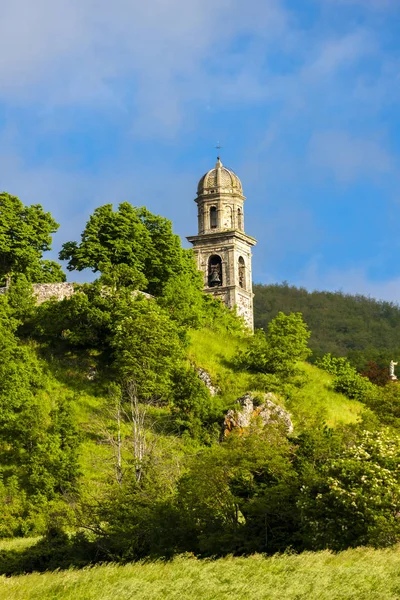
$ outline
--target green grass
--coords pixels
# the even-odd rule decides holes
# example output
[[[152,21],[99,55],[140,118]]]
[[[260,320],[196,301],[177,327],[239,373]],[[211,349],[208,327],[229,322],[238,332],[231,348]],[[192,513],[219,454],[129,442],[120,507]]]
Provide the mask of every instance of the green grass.
[[[26,537],[24,538],[0,539],[0,551],[14,551],[21,552],[25,550],[29,547],[34,545],[42,538],[38,537]]]
[[[365,548],[346,551],[335,555],[327,551],[297,555],[286,555],[267,558],[257,555],[247,558],[235,558],[229,557],[217,560],[199,560],[181,557],[167,563],[157,562],[138,563],[119,566],[111,564],[78,570],[0,578],[0,597],[5,600],[116,600],[140,599],[217,600],[303,600],[398,600],[400,596],[400,548],[376,550]]]
[[[198,366],[202,367],[209,373],[214,384],[220,387],[224,401],[228,404],[233,402],[239,397],[251,389],[251,377],[248,373],[242,372],[234,372],[230,364],[238,349],[246,347],[246,339],[241,339],[229,334],[216,333],[207,329],[200,330],[195,330],[191,332],[191,342],[188,354],[189,359]]]
[[[347,424],[358,420],[363,407],[361,403],[347,398],[343,395],[335,392],[331,388],[332,376],[319,368],[303,362],[301,366],[305,371],[308,377],[308,381],[302,388],[293,390],[290,399],[286,407],[292,414],[297,431],[307,423],[313,422],[318,419],[333,427],[341,423]],[[246,346],[246,339],[240,339],[228,334],[215,336],[212,331],[203,329],[191,332],[191,344],[189,350],[189,357],[191,361],[207,370],[210,374],[213,382],[221,388],[224,400],[228,404],[233,402],[247,391],[259,391],[254,386],[254,378],[247,372],[234,372],[230,364],[237,350]]]
[[[309,421],[318,416],[330,426],[334,427],[341,423],[347,424],[357,421],[364,406],[358,401],[349,399],[345,396],[332,390],[331,387],[332,376],[326,372],[304,362],[303,367],[309,379],[305,386],[296,391],[288,404],[289,410],[293,413],[295,424],[301,426],[304,421]]]

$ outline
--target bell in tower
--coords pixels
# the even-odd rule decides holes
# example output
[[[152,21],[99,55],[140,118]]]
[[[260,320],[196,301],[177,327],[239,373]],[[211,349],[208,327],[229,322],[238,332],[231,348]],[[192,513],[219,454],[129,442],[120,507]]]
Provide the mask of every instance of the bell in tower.
[[[214,255],[209,258],[208,279],[208,286],[213,287],[222,286],[222,268],[221,257]]]
[[[196,201],[198,208],[198,235],[186,238],[193,244],[199,270],[204,273],[204,291],[222,299],[229,308],[236,308],[238,314],[242,316],[249,328],[253,330],[253,300],[251,270],[251,249],[256,243],[255,239],[244,233],[244,215],[243,208],[245,199],[240,178],[230,169],[226,168],[218,157],[215,167],[206,173],[199,181]]]

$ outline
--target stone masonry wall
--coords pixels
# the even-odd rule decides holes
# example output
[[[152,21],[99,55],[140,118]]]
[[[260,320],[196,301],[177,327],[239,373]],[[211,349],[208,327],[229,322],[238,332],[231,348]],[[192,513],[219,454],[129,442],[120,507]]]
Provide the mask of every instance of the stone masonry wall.
[[[58,283],[53,283],[33,284],[32,286],[34,295],[37,299],[37,305],[53,298],[59,301],[72,296],[75,292],[74,288],[75,284],[70,282],[60,282]],[[140,294],[144,296],[148,299],[154,297],[142,291],[137,290],[131,293],[133,296]],[[0,290],[0,295],[5,294],[8,288],[3,286]]]
[[[74,293],[74,284],[67,282],[63,282],[59,283],[33,284],[33,293],[37,299],[37,304],[40,304],[52,298],[56,299],[60,301],[66,298],[71,297]]]
[[[74,293],[74,284],[69,282],[61,282],[57,283],[32,284],[33,292],[37,299],[37,304],[40,304],[52,298],[59,300],[59,301],[72,296]],[[8,288],[3,286],[0,290],[0,295],[5,294]]]

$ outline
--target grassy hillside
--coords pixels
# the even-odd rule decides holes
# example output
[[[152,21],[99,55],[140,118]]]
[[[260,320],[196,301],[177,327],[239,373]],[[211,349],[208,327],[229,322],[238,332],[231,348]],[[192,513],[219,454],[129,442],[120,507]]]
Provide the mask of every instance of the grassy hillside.
[[[82,437],[80,465],[85,486],[89,488],[98,484],[109,474],[112,468],[108,463],[110,451],[106,444],[99,443],[98,436],[93,436],[93,428],[107,418],[105,414],[107,406],[110,402],[107,389],[107,384],[98,379],[88,380],[88,375],[96,362],[96,357],[86,352],[72,352],[65,356],[46,354],[46,363],[48,371],[48,383],[45,395],[52,398],[67,397],[71,399],[76,420]],[[242,395],[248,391],[259,391],[252,375],[243,371],[238,372],[233,369],[232,359],[238,349],[245,347],[246,341],[228,333],[216,335],[208,329],[192,330],[188,357],[195,365],[204,368],[210,373],[212,380],[221,390],[223,405],[227,410]],[[304,363],[302,367],[307,375],[307,383],[299,389],[293,388],[286,407],[292,415],[297,432],[305,423],[318,419],[332,426],[342,423],[350,423],[356,421],[362,408],[360,403],[335,392],[330,389],[331,375],[311,365]],[[168,411],[164,408],[153,408],[150,417],[159,436],[168,433]],[[178,443],[174,434],[171,439]]]
[[[332,426],[342,423],[350,423],[356,421],[362,409],[362,404],[333,391],[330,386],[332,378],[328,373],[314,366],[305,363],[301,365],[307,377],[307,383],[299,389],[293,388],[290,392],[290,398],[286,405],[293,417],[295,425],[300,426],[317,418]],[[210,330],[192,331],[189,356],[192,361],[209,372],[213,380],[220,388],[227,405],[248,391],[257,391],[256,380],[251,374],[244,372],[235,372],[232,367],[231,361],[238,348],[244,346],[247,341],[238,339],[227,334],[216,337]]]
[[[40,356],[45,384],[39,390],[50,406],[65,401],[70,406],[79,447],[76,494],[53,496],[46,509],[36,513],[36,506],[19,509],[17,491],[5,511],[13,535],[48,534],[32,548],[24,552],[24,542],[17,548],[18,556],[0,547],[0,572],[9,574],[92,564],[101,561],[175,555],[188,551],[199,556],[215,556],[269,551],[270,555],[285,548],[308,549],[313,545],[301,546],[297,499],[301,482],[290,458],[298,446],[279,428],[230,437],[226,444],[218,444],[224,414],[244,392],[275,392],[279,403],[292,415],[296,435],[304,431],[307,445],[307,431],[322,430],[324,425],[352,424],[359,419],[363,405],[332,390],[330,374],[306,363],[297,363],[298,371],[270,379],[262,372],[250,372],[244,364],[238,371],[234,360],[238,350],[245,350],[255,339],[242,334],[221,333],[205,328],[189,331],[188,362],[207,370],[221,394],[211,400],[202,387],[208,412],[203,420],[184,421],[184,408],[180,414],[173,403],[155,402],[146,406],[143,433],[145,448],[150,448],[149,476],[140,485],[127,479],[136,467],[132,453],[134,430],[128,418],[121,425],[121,464],[125,470],[123,485],[117,480],[116,459],[117,428],[115,396],[110,395],[110,379],[102,356],[90,348],[70,350],[32,342],[31,350]],[[145,569],[104,567],[107,581],[100,588],[105,589],[111,579],[110,594],[126,589],[132,598],[132,582],[123,583],[125,575],[146,592],[147,580],[136,580]],[[33,581],[32,597],[68,597],[69,583],[50,574]],[[94,571],[83,570],[80,575],[70,571],[63,576],[78,580],[72,587],[71,597],[99,597],[97,585],[89,583]],[[254,596],[253,589],[246,590],[248,563],[217,562],[212,580],[221,578],[224,571],[234,571],[236,564],[244,568],[236,592]],[[204,582],[211,564],[188,560],[188,577]],[[186,575],[166,597],[182,597],[182,589],[189,584]],[[273,572],[265,561],[260,577],[272,582]],[[163,589],[150,586],[147,597],[162,597]],[[171,589],[180,563],[175,561],[170,566]],[[164,567],[158,562],[148,576],[153,580]],[[266,527],[264,514],[268,514],[268,545],[264,544]],[[30,591],[22,587],[21,597],[29,598]],[[14,513],[22,525],[19,531],[14,523]],[[43,586],[54,581],[56,586],[48,591]],[[254,567],[257,571],[261,558],[254,558]],[[217,495],[223,491],[221,510]],[[209,484],[212,480],[217,487],[217,494]],[[203,387],[193,371],[195,383]],[[9,498],[11,494],[5,490],[2,497]],[[2,583],[11,587],[11,579]],[[230,506],[235,506],[232,520]],[[114,580],[120,582],[114,590]]]
[[[334,554],[327,551],[297,555],[277,555],[268,559],[259,554],[246,558],[235,558],[229,557],[217,560],[197,560],[191,557],[180,557],[168,562],[145,562],[120,566],[110,564],[82,570],[70,570],[62,572],[29,575],[0,579],[0,596],[6,600],[100,600],[126,600],[136,598],[142,600],[180,599],[213,600],[243,599],[288,600],[371,600],[397,600],[400,596],[400,547],[381,550],[362,548]]]

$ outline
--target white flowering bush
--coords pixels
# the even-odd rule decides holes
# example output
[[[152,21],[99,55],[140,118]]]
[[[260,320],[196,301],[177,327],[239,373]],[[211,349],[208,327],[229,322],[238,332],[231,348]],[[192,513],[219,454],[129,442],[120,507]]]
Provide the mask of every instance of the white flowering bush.
[[[307,545],[312,548],[327,548],[338,549],[361,545],[387,546],[396,542],[400,537],[400,436],[387,430],[372,433],[365,431],[337,457],[330,459],[316,472],[314,477],[304,482],[301,488],[298,505],[301,512],[303,535]]]

